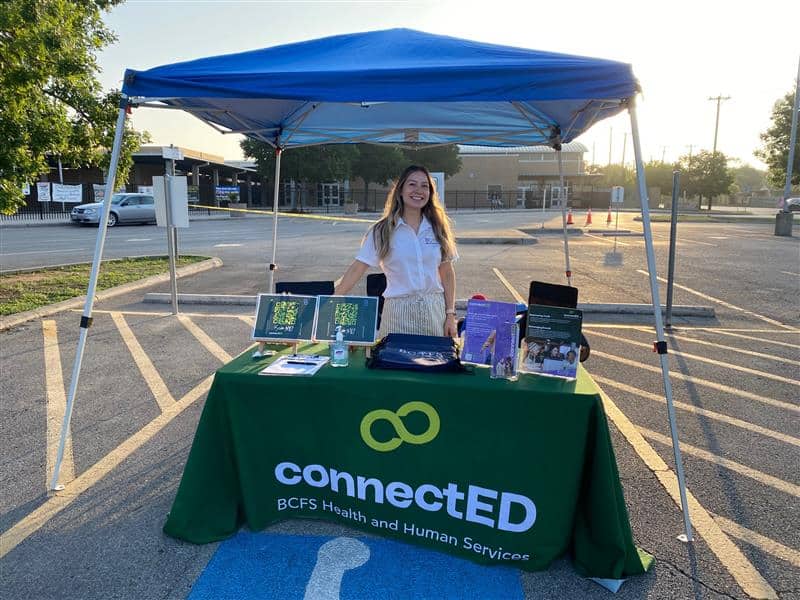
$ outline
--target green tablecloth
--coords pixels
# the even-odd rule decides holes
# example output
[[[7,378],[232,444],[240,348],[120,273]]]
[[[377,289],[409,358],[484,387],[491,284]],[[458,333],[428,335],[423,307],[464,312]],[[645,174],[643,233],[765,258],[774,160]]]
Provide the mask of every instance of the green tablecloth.
[[[578,571],[587,576],[618,579],[645,571],[652,560],[634,546],[606,420],[596,385],[582,368],[576,382],[527,375],[514,382],[490,379],[485,368],[470,374],[430,374],[366,369],[362,353],[353,353],[349,368],[324,367],[312,377],[258,376],[268,361],[252,361],[249,350],[216,372],[173,507],[163,530],[170,536],[201,544],[232,536],[244,523],[254,531],[286,518],[318,518],[341,523],[488,564],[508,564],[526,570],[545,569],[553,559],[569,552]]]

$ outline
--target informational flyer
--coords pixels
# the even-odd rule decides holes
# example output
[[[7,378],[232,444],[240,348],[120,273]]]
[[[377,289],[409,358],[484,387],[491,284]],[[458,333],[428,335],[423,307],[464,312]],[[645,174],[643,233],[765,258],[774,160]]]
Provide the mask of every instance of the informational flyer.
[[[516,319],[516,304],[496,301],[470,299],[467,306],[467,311],[464,324],[464,342],[461,357],[462,362],[474,364],[491,366],[498,329],[505,324],[514,323]]]
[[[580,352],[582,313],[579,309],[539,305],[530,305],[528,309],[526,333],[520,358],[519,371],[529,373],[567,378],[572,379],[576,378]]]

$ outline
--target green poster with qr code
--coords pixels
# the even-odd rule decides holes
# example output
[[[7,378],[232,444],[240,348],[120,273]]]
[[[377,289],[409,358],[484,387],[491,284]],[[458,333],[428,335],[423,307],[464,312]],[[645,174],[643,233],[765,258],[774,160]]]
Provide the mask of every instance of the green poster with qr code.
[[[320,295],[314,338],[319,341],[331,341],[335,339],[337,327],[341,327],[344,339],[348,343],[354,345],[370,345],[375,344],[378,306],[378,298],[367,296],[328,296]]]
[[[258,341],[283,341],[288,342],[312,340],[314,320],[317,303],[317,297],[285,294],[258,294],[255,323],[251,338]]]

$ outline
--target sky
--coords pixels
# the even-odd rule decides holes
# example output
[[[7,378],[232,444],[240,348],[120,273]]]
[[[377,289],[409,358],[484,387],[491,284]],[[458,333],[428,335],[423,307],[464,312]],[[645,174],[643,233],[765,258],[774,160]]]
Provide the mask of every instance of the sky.
[[[800,58],[800,0],[762,0],[758,2],[703,0],[660,2],[618,0],[562,0],[554,3],[530,0],[337,1],[201,0],[128,0],[105,15],[105,23],[115,32],[119,40],[97,55],[104,89],[119,88],[125,68],[141,69],[208,56],[221,55],[338,34],[402,27],[491,43],[629,62],[643,90],[636,104],[643,159],[674,161],[680,156],[713,148],[717,103],[709,97],[730,97],[720,103],[717,150],[757,168],[765,167],[752,153],[761,145],[759,135],[770,126],[773,103],[794,89]],[[172,110],[136,109],[131,120],[136,129],[149,131],[154,144],[182,146],[236,160],[243,158],[237,135],[222,135],[189,115]],[[587,146],[586,160],[602,165],[610,163],[634,162],[628,112],[600,122],[576,140]]]

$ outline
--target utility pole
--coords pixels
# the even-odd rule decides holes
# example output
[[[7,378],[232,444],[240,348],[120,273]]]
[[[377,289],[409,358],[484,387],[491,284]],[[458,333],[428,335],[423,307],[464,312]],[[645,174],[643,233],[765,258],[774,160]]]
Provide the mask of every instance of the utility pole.
[[[613,128],[609,128],[609,149],[608,162],[608,166],[612,165],[611,164],[612,158],[612,144],[613,132]]]
[[[623,169],[624,173],[625,163],[626,144],[627,138],[627,132],[624,133],[623,142],[622,157],[621,162]]]
[[[662,154],[661,161],[662,165],[665,161],[665,158],[666,146],[662,146]]]
[[[721,101],[731,99],[730,95],[725,97],[719,95],[716,97],[709,97],[708,100],[717,102],[715,131],[714,135],[713,152],[715,155],[717,146],[717,140],[719,120],[720,106]]]
[[[800,112],[800,60],[798,63],[798,70],[791,124],[789,149],[786,174],[786,179],[784,191],[784,210],[786,210],[785,200],[791,195],[791,182],[793,170],[795,148],[797,136],[798,118],[798,112]]]

